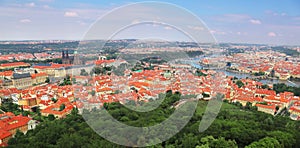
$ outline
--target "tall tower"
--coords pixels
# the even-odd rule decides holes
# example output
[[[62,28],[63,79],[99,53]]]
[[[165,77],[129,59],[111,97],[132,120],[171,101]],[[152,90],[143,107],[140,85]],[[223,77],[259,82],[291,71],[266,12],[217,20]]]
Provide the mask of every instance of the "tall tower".
[[[65,54],[63,49],[62,51],[62,59],[66,58],[65,57]]]
[[[74,57],[73,64],[76,65],[81,65],[82,64],[82,60],[81,62],[80,57],[77,51],[74,51]]]
[[[66,49],[66,58],[69,59],[68,49],[67,51]]]
[[[69,60],[68,50],[64,51],[63,49],[62,54],[62,64],[70,64],[70,58]]]

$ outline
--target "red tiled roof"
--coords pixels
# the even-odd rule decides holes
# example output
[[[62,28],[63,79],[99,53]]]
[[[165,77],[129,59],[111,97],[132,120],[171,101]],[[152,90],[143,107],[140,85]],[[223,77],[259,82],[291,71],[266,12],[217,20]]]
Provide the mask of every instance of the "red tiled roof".
[[[38,69],[43,69],[52,68],[52,69],[64,67],[73,66],[70,64],[57,64],[53,63],[49,66],[38,66],[36,65],[32,67]]]
[[[13,71],[3,71],[5,72],[0,72],[0,76],[12,76],[13,75]]]
[[[12,67],[26,66],[30,66],[30,64],[23,62],[14,62],[12,63],[7,63],[1,64],[1,67],[11,67],[14,66]]]
[[[275,110],[276,108],[276,106],[274,104],[270,105],[256,104],[257,108],[258,107],[264,108],[271,109]]]
[[[116,61],[112,59],[113,60],[96,60],[95,63],[96,65],[100,65],[104,63],[112,63]]]
[[[25,116],[19,115],[17,116],[11,116],[7,118],[5,118],[1,120],[0,121],[0,129],[6,130],[9,131],[13,129],[14,129],[27,125],[27,123],[32,119],[30,118]]]
[[[49,76],[44,72],[40,72],[42,73],[31,74],[31,77],[34,78],[44,76]]]
[[[8,137],[12,136],[12,134],[8,131],[1,129],[0,130],[0,139],[2,140]]]
[[[105,88],[97,88],[97,90],[95,91],[100,92],[113,91],[113,89],[108,87],[103,87]]]
[[[291,108],[290,106],[290,111],[296,112],[300,113],[300,108],[298,108],[294,106],[292,106]]]

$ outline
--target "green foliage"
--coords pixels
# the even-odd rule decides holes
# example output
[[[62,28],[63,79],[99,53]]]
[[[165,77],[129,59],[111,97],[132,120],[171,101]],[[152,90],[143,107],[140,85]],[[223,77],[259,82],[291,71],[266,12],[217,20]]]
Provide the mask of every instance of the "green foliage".
[[[275,93],[279,93],[287,91],[289,92],[293,92],[295,96],[300,96],[300,87],[297,87],[289,86],[283,83],[278,83],[280,84],[273,84],[273,90],[277,92]]]
[[[208,102],[204,101],[199,101],[198,106],[193,116],[187,125],[178,133],[170,139],[152,147],[167,147],[171,148],[178,147],[253,147],[257,146],[262,147],[272,146],[276,147],[297,147],[300,143],[300,122],[293,121],[286,117],[277,116],[275,117],[271,115],[241,107],[236,102],[236,105],[230,104],[224,102],[220,111],[217,117],[209,128],[205,131],[201,133],[198,132],[199,125]],[[11,139],[10,147],[98,147],[121,147],[102,138],[91,129],[80,115],[71,113],[66,118],[52,121],[49,114],[49,121],[43,122],[34,130],[30,131],[25,135],[21,135]],[[157,109],[147,112],[136,112],[129,109],[119,103],[104,103],[104,108],[116,119],[126,124],[139,127],[155,125],[167,119],[175,110],[169,107],[180,98],[180,94],[172,94],[172,91],[168,91],[165,99]],[[142,137],[137,141],[141,143],[147,139]],[[83,110],[84,114],[89,111]],[[250,102],[247,107],[250,107]]]
[[[14,138],[9,140],[8,143],[9,145],[17,143],[26,143],[27,141],[25,138],[24,134],[19,130],[17,130]]]
[[[205,74],[202,72],[200,71],[202,70],[197,70],[196,73],[197,76],[207,76],[207,74]]]
[[[256,76],[261,76],[265,75],[265,72],[260,71],[253,74]]]
[[[98,67],[95,67],[91,70],[90,75],[96,74],[97,75],[104,75],[111,71],[112,69],[112,67],[108,66],[100,67],[96,66]]]
[[[85,69],[81,69],[80,75],[83,76],[88,76],[88,71],[87,73]]]
[[[71,79],[70,75],[68,75],[62,80],[64,81],[60,84],[58,85],[63,86],[68,85],[72,85]]]
[[[17,104],[12,103],[12,101],[10,100],[7,102],[2,103],[0,107],[1,109],[2,110],[6,112],[11,112],[15,114],[16,115],[22,114],[21,113],[22,111]]]
[[[236,148],[238,147],[236,142],[233,140],[227,140],[223,137],[218,137],[220,138],[216,139],[212,136],[207,136],[202,138],[201,137],[201,141],[200,139],[202,145],[198,146],[195,147],[198,148],[221,148],[219,147],[228,148]]]
[[[203,92],[202,95],[205,99],[206,98],[210,97],[210,95]]]
[[[271,148],[278,148],[280,147],[280,143],[274,138],[273,138],[268,137],[264,138],[256,142],[254,142],[244,148],[260,148],[264,147]]]
[[[205,53],[202,51],[186,51],[186,54],[190,57],[196,57],[201,55]]]
[[[284,53],[291,56],[299,56],[300,54],[298,51],[290,49],[290,48],[279,46],[275,47],[272,47],[272,50]]]
[[[72,115],[77,115],[79,111],[78,112],[78,108],[74,107],[71,112]]]
[[[93,90],[90,92],[88,93],[91,94],[93,96],[95,96],[96,92],[97,91]]]
[[[241,80],[237,80],[236,83],[238,86],[240,88],[244,86],[244,84]]]
[[[141,65],[139,66],[144,65],[144,62],[149,63],[156,64],[160,64],[168,62],[160,57],[148,57],[146,58],[145,58],[141,60],[140,59]]]
[[[48,120],[51,121],[55,120],[55,116],[53,114],[49,114],[48,116]]]
[[[50,81],[49,77],[47,77],[45,81],[45,83],[49,83]]]
[[[55,104],[57,101],[57,99],[53,98],[51,98],[51,102],[52,100]]]
[[[288,148],[293,147],[294,144],[295,146],[296,141],[294,136],[292,134],[280,131],[272,131],[267,134],[268,136],[273,138],[277,140],[278,140],[279,144],[280,142],[281,147]]]
[[[0,44],[0,52],[3,53],[7,52],[8,51],[11,53],[34,53],[45,52],[44,48],[50,48],[54,50],[52,51],[56,51],[60,52],[63,49],[67,48],[70,49],[74,49],[78,47],[79,42],[77,41],[69,41],[71,42],[59,43],[47,43],[29,44]]]
[[[265,84],[260,87],[263,89],[269,89],[269,86],[266,84]]]
[[[59,111],[63,111],[65,108],[65,104],[61,104],[59,108]]]

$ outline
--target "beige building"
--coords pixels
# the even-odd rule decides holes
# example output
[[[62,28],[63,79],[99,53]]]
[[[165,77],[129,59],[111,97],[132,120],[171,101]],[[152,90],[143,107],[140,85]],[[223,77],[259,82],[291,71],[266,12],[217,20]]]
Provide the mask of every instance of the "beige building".
[[[32,83],[34,84],[38,84],[43,83],[45,82],[48,76],[47,73],[42,72],[42,73],[31,74],[32,79]]]
[[[276,106],[274,105],[270,105],[256,104],[258,111],[264,112],[270,114],[274,115],[274,114],[276,110]]]
[[[22,74],[14,73],[12,77],[13,86],[18,89],[22,89],[32,86],[32,79],[30,73],[24,73]]]

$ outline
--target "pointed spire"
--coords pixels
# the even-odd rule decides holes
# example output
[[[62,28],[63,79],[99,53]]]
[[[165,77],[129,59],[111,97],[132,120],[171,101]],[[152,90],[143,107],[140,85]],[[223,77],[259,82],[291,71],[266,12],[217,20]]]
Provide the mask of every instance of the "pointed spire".
[[[69,57],[68,50],[66,50],[66,57],[68,60]]]
[[[62,59],[66,58],[65,57],[65,54],[63,49],[62,51]]]

